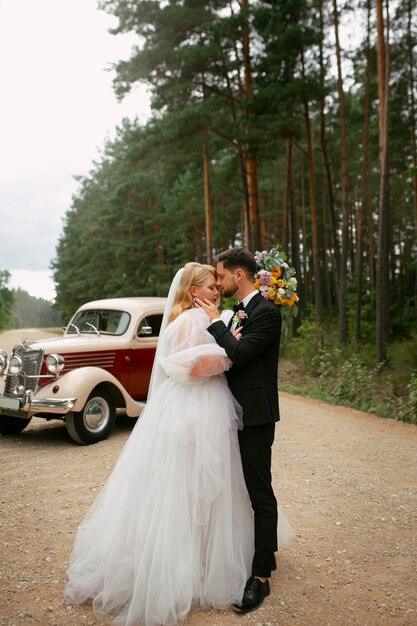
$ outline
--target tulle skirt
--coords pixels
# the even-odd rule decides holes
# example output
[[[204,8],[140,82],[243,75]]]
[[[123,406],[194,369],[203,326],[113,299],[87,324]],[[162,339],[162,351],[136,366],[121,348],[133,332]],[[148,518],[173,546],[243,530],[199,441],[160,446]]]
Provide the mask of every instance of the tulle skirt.
[[[201,384],[181,385],[169,379],[154,393],[125,446],[111,475],[79,528],[70,561],[65,597],[72,604],[91,601],[95,615],[106,623],[122,626],[171,626],[182,623],[192,606],[211,607],[225,607],[241,600],[244,587],[250,571],[254,548],[253,515],[243,477],[237,438],[236,414],[232,397],[223,376],[216,376]]]

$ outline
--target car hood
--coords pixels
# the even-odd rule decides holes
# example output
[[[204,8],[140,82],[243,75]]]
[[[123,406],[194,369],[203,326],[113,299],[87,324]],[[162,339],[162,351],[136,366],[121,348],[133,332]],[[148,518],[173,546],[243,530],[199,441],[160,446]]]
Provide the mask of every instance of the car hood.
[[[29,344],[33,348],[38,349],[42,348],[46,354],[57,353],[62,354],[78,352],[92,352],[106,350],[112,350],[121,349],[129,347],[131,343],[130,334],[126,333],[122,336],[95,335],[97,334],[66,335],[60,338],[46,339]]]

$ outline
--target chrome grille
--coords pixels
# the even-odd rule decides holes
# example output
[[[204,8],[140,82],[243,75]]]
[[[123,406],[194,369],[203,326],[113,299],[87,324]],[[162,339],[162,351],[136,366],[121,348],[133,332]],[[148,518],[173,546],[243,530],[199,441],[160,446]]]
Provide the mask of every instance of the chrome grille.
[[[77,368],[90,366],[99,367],[105,369],[113,368],[116,354],[115,352],[99,352],[95,353],[81,354],[64,354],[65,363],[63,373]]]
[[[4,395],[13,395],[13,391],[19,383],[25,384],[25,390],[31,390],[36,391],[43,358],[44,351],[42,349],[34,350],[22,345],[14,347],[13,353],[21,356],[23,363],[23,372],[18,375],[7,375],[5,385]]]

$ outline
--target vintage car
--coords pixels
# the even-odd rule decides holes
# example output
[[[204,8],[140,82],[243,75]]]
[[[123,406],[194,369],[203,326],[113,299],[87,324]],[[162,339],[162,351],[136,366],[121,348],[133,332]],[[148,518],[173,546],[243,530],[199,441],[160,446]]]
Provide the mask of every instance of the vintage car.
[[[106,438],[113,428],[117,414],[122,412],[134,418],[139,416],[146,399],[154,357],[166,299],[158,297],[127,297],[94,301],[81,306],[64,329],[64,336],[30,344],[16,345],[9,358],[4,350],[0,350],[0,373],[3,383],[0,393],[0,433],[4,435],[21,432],[29,423],[32,417],[64,420],[71,439],[81,444],[91,444]]]

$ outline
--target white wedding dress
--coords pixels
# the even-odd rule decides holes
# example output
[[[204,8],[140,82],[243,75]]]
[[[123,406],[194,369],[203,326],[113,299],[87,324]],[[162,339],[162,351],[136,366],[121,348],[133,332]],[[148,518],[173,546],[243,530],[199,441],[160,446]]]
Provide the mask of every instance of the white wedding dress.
[[[182,622],[192,606],[225,607],[240,601],[250,570],[254,546],[253,515],[243,477],[237,438],[236,404],[229,390],[223,372],[232,364],[207,331],[208,319],[203,310],[191,309],[181,314],[165,331],[163,357],[158,358],[165,375],[152,393],[149,401],[123,449],[113,472],[79,528],[70,561],[65,596],[69,603],[92,602],[95,614],[105,623],[123,626],[171,626]]]

